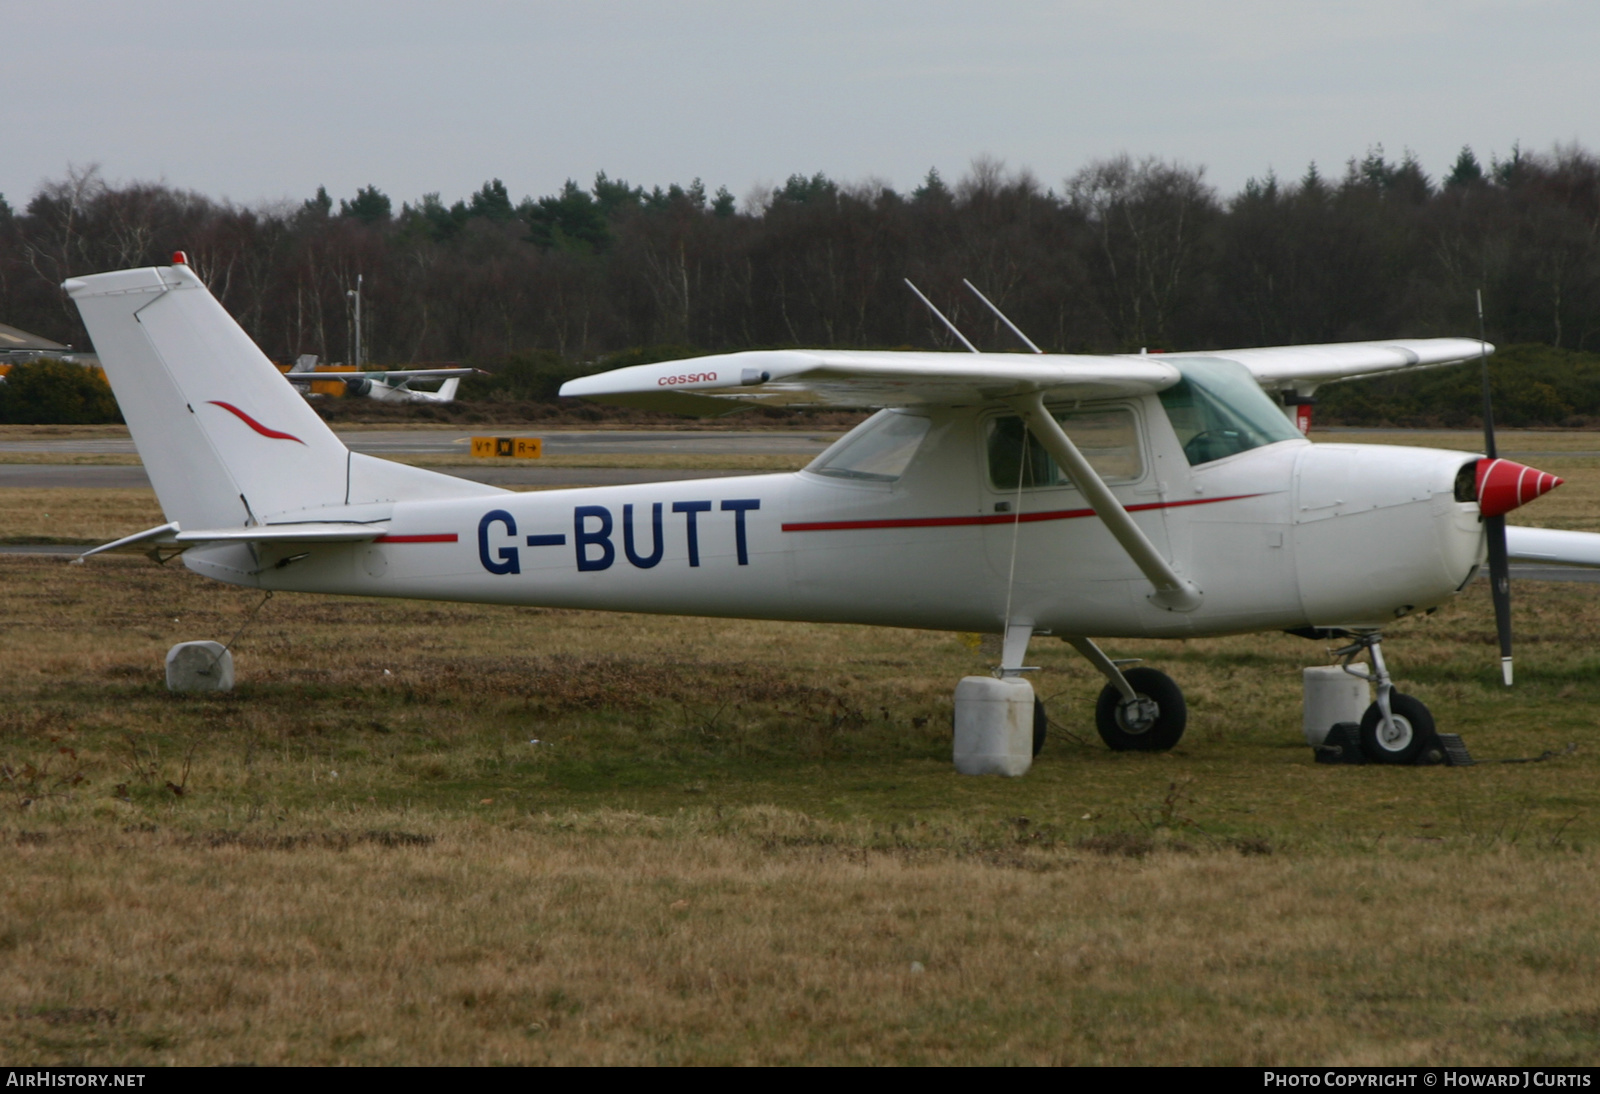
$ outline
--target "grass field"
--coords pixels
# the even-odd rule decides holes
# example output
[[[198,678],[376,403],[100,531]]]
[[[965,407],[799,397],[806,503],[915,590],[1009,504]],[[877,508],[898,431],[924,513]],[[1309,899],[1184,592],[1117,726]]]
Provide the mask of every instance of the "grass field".
[[[985,646],[952,634],[280,595],[264,605],[236,643],[239,688],[225,696],[171,696],[161,684],[161,658],[174,641],[233,636],[262,598],[135,558],[0,558],[0,847],[0,1056],[15,1063],[1593,1063],[1600,1054],[1600,770],[1594,730],[1600,691],[1600,587],[1518,585],[1518,688],[1497,687],[1492,620],[1482,583],[1434,615],[1396,625],[1385,649],[1402,682],[1485,762],[1470,768],[1318,767],[1299,737],[1300,668],[1326,662],[1325,646],[1282,635],[1112,645],[1113,656],[1142,656],[1180,680],[1190,701],[1190,732],[1173,754],[1111,754],[1093,736],[1096,677],[1059,643],[1037,642],[1030,657],[1056,726],[1035,770],[1020,780],[960,778],[949,765],[950,694],[959,676],[988,669]],[[1597,460],[1539,460],[1570,483],[1525,511],[1556,527],[1595,527]],[[76,529],[93,541],[157,522],[148,494],[86,491]],[[0,534],[36,535],[54,497],[0,490]]]

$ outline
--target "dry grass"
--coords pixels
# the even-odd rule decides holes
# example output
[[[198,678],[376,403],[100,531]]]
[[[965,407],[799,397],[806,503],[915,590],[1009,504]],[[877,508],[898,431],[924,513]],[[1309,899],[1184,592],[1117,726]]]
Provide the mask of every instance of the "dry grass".
[[[0,451],[0,465],[59,465],[82,466],[142,466],[142,461],[137,455],[128,453],[34,452]]]
[[[1325,443],[1366,443],[1439,448],[1482,452],[1482,433],[1472,430],[1330,430],[1313,428],[1310,439]],[[1498,429],[1496,433],[1497,453],[1515,459],[1518,452],[1600,452],[1600,431],[1564,430],[1520,430]]]
[[[18,488],[0,490],[0,544],[53,543],[103,543],[163,523],[165,519],[152,491],[144,489]]]
[[[1117,755],[1085,743],[1097,682],[1060,643],[1038,643],[1039,687],[1062,727],[1026,779],[962,779],[948,765],[949,693],[984,660],[956,635],[283,595],[269,602],[238,644],[239,688],[227,697],[171,697],[160,684],[161,655],[175,640],[232,635],[256,596],[120,557],[71,568],[58,560],[8,558],[0,566],[0,833],[9,866],[0,876],[0,1054],[15,1062],[727,1062],[1590,1063],[1600,1045],[1600,867],[1593,709],[1600,698],[1600,612],[1588,587],[1519,586],[1519,687],[1495,687],[1491,626],[1482,586],[1435,616],[1398,625],[1388,652],[1404,683],[1482,758],[1557,755],[1543,763],[1407,769],[1317,767],[1298,737],[1299,668],[1322,660],[1322,646],[1283,636],[1115,644],[1114,654],[1149,657],[1186,686],[1192,729],[1175,754]]]
[[[416,823],[415,816],[342,815],[320,833],[100,829],[32,839],[15,846],[5,897],[19,923],[0,938],[9,965],[0,1040],[9,1060],[223,1063],[1175,1063],[1223,1064],[1592,1063],[1599,1019],[1596,864],[1591,856],[1421,851],[1335,857],[1158,852],[1138,860],[1058,847],[938,853],[862,847],[858,831],[769,807],[663,818],[604,811],[458,823],[421,833],[351,826]],[[1516,890],[1540,894],[1536,910],[1516,898]]]
[[[32,425],[0,424],[0,442],[20,442],[36,440],[93,439],[128,439],[130,435],[126,425]]]

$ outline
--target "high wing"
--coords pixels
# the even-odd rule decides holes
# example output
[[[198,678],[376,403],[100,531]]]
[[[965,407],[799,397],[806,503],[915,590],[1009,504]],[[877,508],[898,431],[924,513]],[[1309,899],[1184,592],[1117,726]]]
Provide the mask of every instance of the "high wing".
[[[1051,401],[1104,399],[1160,391],[1180,380],[1173,362],[1186,359],[1225,359],[1244,365],[1267,391],[1291,389],[1305,393],[1326,382],[1460,363],[1494,349],[1476,340],[1454,338],[1371,342],[1148,355],[1080,356],[1075,355],[807,350],[750,351],[628,367],[568,381],[560,395],[658,411],[698,415],[725,414],[751,404],[870,408],[923,405],[973,405],[1041,393]]]
[[[1514,561],[1544,563],[1582,567],[1600,567],[1600,534],[1577,531],[1570,531],[1511,526],[1506,529],[1508,558]]]
[[[750,351],[628,367],[568,381],[559,391],[562,396],[668,412],[704,415],[725,414],[751,403],[866,408],[924,405],[964,406],[1044,392],[1052,399],[1101,399],[1157,392],[1177,382],[1181,376],[1174,366],[1150,357],[1083,356],[815,350]]]
[[[1466,338],[1437,338],[1309,345],[1170,354],[1164,356],[1180,358],[1207,358],[1232,360],[1248,368],[1262,387],[1270,391],[1311,389],[1324,383],[1456,364],[1495,352],[1493,345]]]

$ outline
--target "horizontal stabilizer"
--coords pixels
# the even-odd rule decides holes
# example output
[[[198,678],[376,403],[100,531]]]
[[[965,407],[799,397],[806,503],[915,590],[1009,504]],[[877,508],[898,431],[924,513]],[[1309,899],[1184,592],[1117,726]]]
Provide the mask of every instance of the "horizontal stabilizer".
[[[73,561],[80,563],[90,556],[108,552],[152,546],[173,545],[188,547],[204,544],[246,543],[306,544],[371,541],[384,535],[389,523],[387,519],[303,522],[252,527],[183,531],[177,521],[154,527],[87,550]]]
[[[87,550],[72,561],[82,563],[87,557],[106,552],[129,549],[151,543],[173,543],[179,530],[178,522],[170,522],[116,540]]]
[[[183,531],[177,521],[157,526],[87,550],[73,561],[81,562],[88,557],[107,552],[132,549],[146,546],[177,545],[186,547],[204,544],[231,543],[273,543],[277,544],[359,542],[373,540],[384,536],[389,524],[387,519],[374,520],[324,521],[304,522],[235,528]]]
[[[369,524],[333,523],[307,523],[193,531],[180,531],[174,538],[174,542],[187,545],[206,543],[273,543],[277,544],[355,542],[368,541],[378,538],[386,532],[388,525],[387,521]]]

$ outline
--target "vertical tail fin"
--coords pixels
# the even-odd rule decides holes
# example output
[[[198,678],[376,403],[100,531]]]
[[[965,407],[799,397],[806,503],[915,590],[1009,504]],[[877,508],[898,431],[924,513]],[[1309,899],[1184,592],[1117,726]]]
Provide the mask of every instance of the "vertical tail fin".
[[[448,403],[454,400],[461,381],[459,377],[450,377],[443,381],[437,393],[438,401],[442,403]]]
[[[95,275],[68,280],[63,287],[77,304],[166,517],[189,529],[245,526],[296,511],[345,504],[349,474],[349,451],[247,336],[185,263]]]

